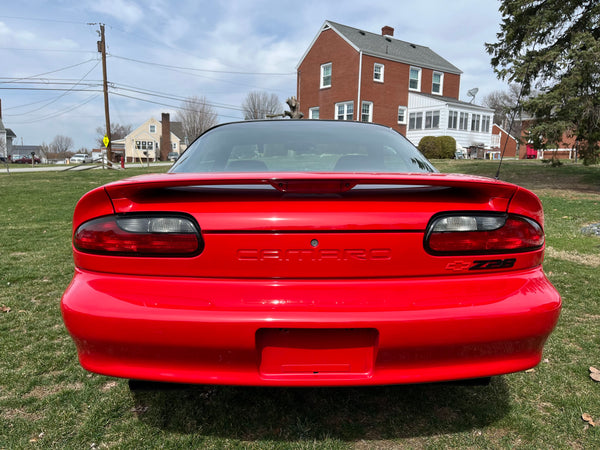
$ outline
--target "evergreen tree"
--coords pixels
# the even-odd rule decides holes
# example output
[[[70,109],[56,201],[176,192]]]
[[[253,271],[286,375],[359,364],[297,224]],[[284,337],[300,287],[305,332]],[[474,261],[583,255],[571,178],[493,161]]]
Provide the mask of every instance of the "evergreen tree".
[[[560,143],[564,132],[574,136],[578,141],[580,154],[586,164],[596,163],[599,157],[600,125],[600,2],[596,0],[502,0],[500,8],[503,18],[497,43],[486,44],[487,51],[492,57],[492,65],[500,79],[522,84],[524,97],[523,108],[536,119],[530,130],[531,135],[548,143]],[[538,91],[535,95],[530,95],[534,89]]]

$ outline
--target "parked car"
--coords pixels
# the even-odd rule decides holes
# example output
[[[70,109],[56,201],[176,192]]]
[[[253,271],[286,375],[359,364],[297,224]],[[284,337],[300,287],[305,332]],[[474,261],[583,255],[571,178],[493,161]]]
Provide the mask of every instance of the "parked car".
[[[168,158],[166,158],[170,161],[177,161],[177,160],[179,157],[179,153],[177,152],[169,152],[168,154]]]
[[[87,154],[75,154],[69,159],[70,163],[76,164],[87,163],[91,163],[92,161],[92,156]]]
[[[32,156],[30,155],[12,155],[11,160],[13,163],[20,164],[32,164]],[[33,155],[33,163],[35,164],[39,164],[41,163],[41,159],[37,156]]]
[[[529,369],[540,362],[544,343],[555,326],[561,307],[560,296],[543,273],[544,219],[540,200],[531,192],[514,184],[481,177],[439,173],[419,151],[395,130],[374,124],[338,121],[281,120],[222,124],[207,131],[188,148],[167,174],[145,175],[114,182],[90,191],[77,203],[72,224],[75,274],[61,301],[64,321],[76,345],[81,365],[89,371],[119,377],[158,381],[211,384],[292,386],[377,385],[481,378]]]

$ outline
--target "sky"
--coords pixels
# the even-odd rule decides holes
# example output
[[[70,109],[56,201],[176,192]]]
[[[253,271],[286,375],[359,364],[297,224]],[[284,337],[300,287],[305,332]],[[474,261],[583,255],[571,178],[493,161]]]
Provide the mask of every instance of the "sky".
[[[460,100],[471,100],[466,94],[470,88],[480,88],[474,103],[480,103],[484,96],[495,90],[504,90],[508,87],[495,76],[483,44],[495,42],[501,19],[497,0],[430,0],[426,2],[343,0],[332,2],[321,0],[212,0],[21,0],[17,2],[5,2],[0,10],[0,94],[3,124],[17,135],[14,144],[35,145],[48,144],[58,135],[71,137],[74,142],[73,150],[97,148],[97,127],[104,127],[104,103],[102,91],[102,63],[97,48],[99,23],[105,24],[111,122],[137,127],[151,117],[160,120],[162,111],[170,113],[172,121],[184,98],[203,95],[218,113],[219,123],[243,119],[241,105],[248,92],[259,90],[278,95],[282,102],[296,93],[296,70],[298,63],[326,20],[377,33],[386,25],[394,27],[394,38],[427,46],[463,71]]]

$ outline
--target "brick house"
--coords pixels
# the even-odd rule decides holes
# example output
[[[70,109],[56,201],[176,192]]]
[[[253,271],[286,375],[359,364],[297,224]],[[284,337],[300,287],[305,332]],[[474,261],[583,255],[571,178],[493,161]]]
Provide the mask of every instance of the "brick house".
[[[394,28],[385,25],[379,35],[326,20],[298,63],[297,70],[297,95],[304,118],[368,121],[392,127],[404,135],[416,145],[426,135],[451,135],[461,147],[481,146],[491,149],[493,110],[468,103],[459,101],[461,71],[429,48],[393,38]]]
[[[519,143],[516,138],[508,133],[505,129],[494,123],[492,130],[492,151],[493,159],[498,159],[504,151],[504,158],[516,158],[519,152]]]

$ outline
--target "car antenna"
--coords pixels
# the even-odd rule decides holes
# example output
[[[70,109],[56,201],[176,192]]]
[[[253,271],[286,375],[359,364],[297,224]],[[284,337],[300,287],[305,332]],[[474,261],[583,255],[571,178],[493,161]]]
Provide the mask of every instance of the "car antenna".
[[[507,145],[508,141],[508,136],[512,130],[513,125],[515,120],[516,113],[520,108],[521,100],[523,95],[524,87],[524,82],[521,85],[519,93],[516,104],[513,110],[511,119],[507,133],[507,137],[504,144],[500,157],[500,159],[495,177],[494,178],[499,181],[500,176],[500,171],[502,166],[503,160]],[[529,60],[526,67],[524,81],[528,75],[531,60]],[[535,44],[534,47],[535,50]]]

